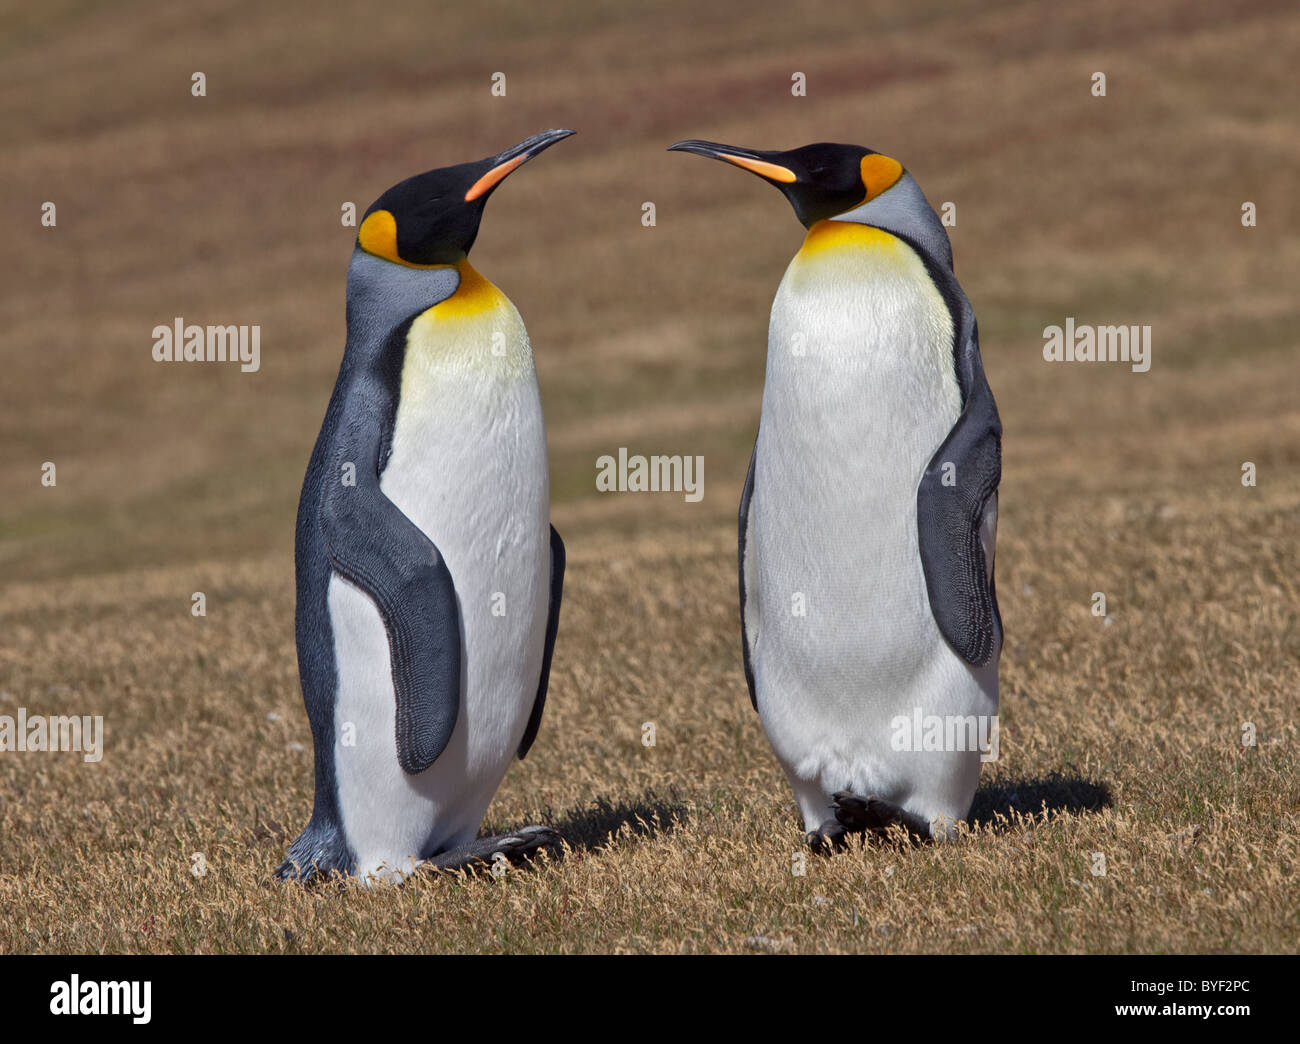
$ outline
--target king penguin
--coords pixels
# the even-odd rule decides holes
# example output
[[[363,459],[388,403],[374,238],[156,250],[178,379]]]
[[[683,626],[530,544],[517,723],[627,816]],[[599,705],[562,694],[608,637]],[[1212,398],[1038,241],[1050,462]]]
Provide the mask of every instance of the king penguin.
[[[530,342],[517,309],[467,261],[487,198],[509,173],[573,131],[550,129],[483,161],[435,169],[389,188],[363,215],[347,275],[347,340],[341,367],[303,484],[296,529],[296,633],[300,679],[314,743],[315,797],[311,819],[276,874],[303,880],[334,871],[366,880],[399,881],[419,867],[456,869],[504,856],[513,860],[559,841],[545,826],[477,840],[480,823],[513,755],[525,756],[539,729],[558,623],[565,558],[563,543],[550,523],[546,433]]]
[[[996,728],[1001,627],[993,574],[1002,426],[982,367],[974,312],[955,277],[948,234],[920,188],[897,160],[859,146],[823,143],[785,151],[757,151],[691,139],[670,147],[741,166],[782,190],[808,234],[787,269],[772,306],[761,417],[739,509],[739,579],[743,660],[750,696],[794,793],[812,848],[840,847],[848,831],[883,833],[899,826],[917,838],[951,836],[970,811],[981,767],[981,726]]]

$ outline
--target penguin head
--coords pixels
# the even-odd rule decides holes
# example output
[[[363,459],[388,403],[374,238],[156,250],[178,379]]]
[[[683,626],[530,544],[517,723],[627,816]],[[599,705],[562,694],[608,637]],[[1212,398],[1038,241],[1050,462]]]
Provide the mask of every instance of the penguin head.
[[[467,254],[475,241],[486,199],[511,172],[551,145],[575,133],[566,129],[551,129],[538,134],[498,154],[480,161],[441,168],[408,178],[385,191],[367,210],[358,229],[357,248],[386,260],[412,268],[454,264]]]
[[[805,227],[853,210],[875,199],[909,178],[898,161],[864,147],[844,144],[818,143],[787,151],[754,150],[699,140],[684,140],[670,146],[669,151],[683,151],[728,162],[756,174],[782,191]]]

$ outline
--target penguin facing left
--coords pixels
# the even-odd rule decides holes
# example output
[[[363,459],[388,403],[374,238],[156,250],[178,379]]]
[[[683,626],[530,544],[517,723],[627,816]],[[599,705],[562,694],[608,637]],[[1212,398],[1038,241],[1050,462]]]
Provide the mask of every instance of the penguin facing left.
[[[857,145],[820,143],[786,151],[756,150],[692,139],[670,146],[754,173],[783,193],[808,234],[784,275],[772,307],[760,423],[739,510],[739,583],[743,661],[750,697],[797,799],[810,846],[822,850],[842,844],[846,832],[884,833],[899,826],[915,837],[951,837],[971,807],[984,753],[979,739],[996,726],[1002,626],[995,593],[994,566],[1002,427],[981,360],[975,314],[955,275],[946,229],[911,175],[893,158]],[[940,721],[941,743],[912,739],[910,725]]]
[[[458,869],[503,855],[514,860],[560,840],[551,829],[534,826],[507,835],[476,839],[482,819],[513,755],[525,756],[540,726],[558,623],[565,561],[564,545],[550,523],[546,431],[530,342],[515,305],[467,261],[487,198],[511,172],[573,131],[550,129],[485,160],[433,170],[392,186],[364,213],[347,279],[347,339],[339,374],[305,477],[298,513],[295,555],[297,580],[296,635],[301,685],[314,741],[315,795],[312,816],[276,875],[304,881],[334,871],[370,880],[398,881],[418,868]]]

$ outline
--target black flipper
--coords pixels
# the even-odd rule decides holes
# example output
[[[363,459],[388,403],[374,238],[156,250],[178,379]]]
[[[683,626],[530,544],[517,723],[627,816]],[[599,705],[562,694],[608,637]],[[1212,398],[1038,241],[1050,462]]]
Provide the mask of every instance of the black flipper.
[[[550,597],[542,667],[538,691],[528,723],[518,749],[518,756],[521,760],[526,756],[537,735],[545,703],[555,641],[557,635],[566,560],[564,545],[553,524],[550,528]]]
[[[321,506],[321,532],[334,570],[366,593],[378,607],[388,636],[396,704],[396,745],[399,764],[406,773],[416,774],[430,767],[450,740],[459,712],[461,668],[460,622],[452,576],[436,546],[380,489],[381,456],[386,456],[383,417],[392,415],[387,403],[364,401],[375,385],[359,381],[352,390],[357,400],[346,404],[332,455],[333,472],[325,476]]]
[[[752,662],[752,654],[746,620],[747,581],[746,576],[746,551],[748,542],[750,509],[753,493],[757,448],[757,440],[752,454],[741,498],[738,516],[738,568],[742,647],[744,671],[752,704],[757,711],[756,690]]]
[[[991,660],[1001,640],[1001,625],[991,573],[992,563],[987,562],[981,538],[986,509],[1001,480],[1001,424],[979,355],[978,335],[972,309],[949,272],[945,281],[938,280],[953,313],[956,332],[955,365],[963,403],[962,414],[930,462],[920,482],[917,495],[919,546],[931,608],[941,633],[953,649],[970,665],[983,666]]]

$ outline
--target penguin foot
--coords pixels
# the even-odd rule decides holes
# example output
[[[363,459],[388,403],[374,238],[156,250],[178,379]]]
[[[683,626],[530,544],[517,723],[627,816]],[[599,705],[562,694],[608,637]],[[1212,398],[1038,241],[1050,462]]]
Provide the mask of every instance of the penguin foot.
[[[818,829],[806,833],[805,841],[815,854],[822,855],[827,855],[834,851],[839,851],[846,847],[846,830],[836,819],[827,819]]]
[[[874,796],[861,796],[848,791],[840,791],[832,796],[835,819],[845,831],[864,832],[885,835],[894,827],[902,827],[913,840],[927,840],[931,837],[930,825],[918,815],[889,802]]]
[[[477,839],[464,845],[422,860],[419,868],[451,872],[463,870],[494,869],[502,864],[502,858],[512,865],[521,865],[544,848],[553,859],[561,852],[561,837],[555,830],[545,826],[527,826],[511,833]]]
[[[314,885],[324,880],[336,877],[345,877],[355,872],[355,858],[346,844],[341,829],[331,822],[322,823],[313,819],[290,847],[285,860],[274,870],[274,879],[281,881],[294,881],[307,885]]]

